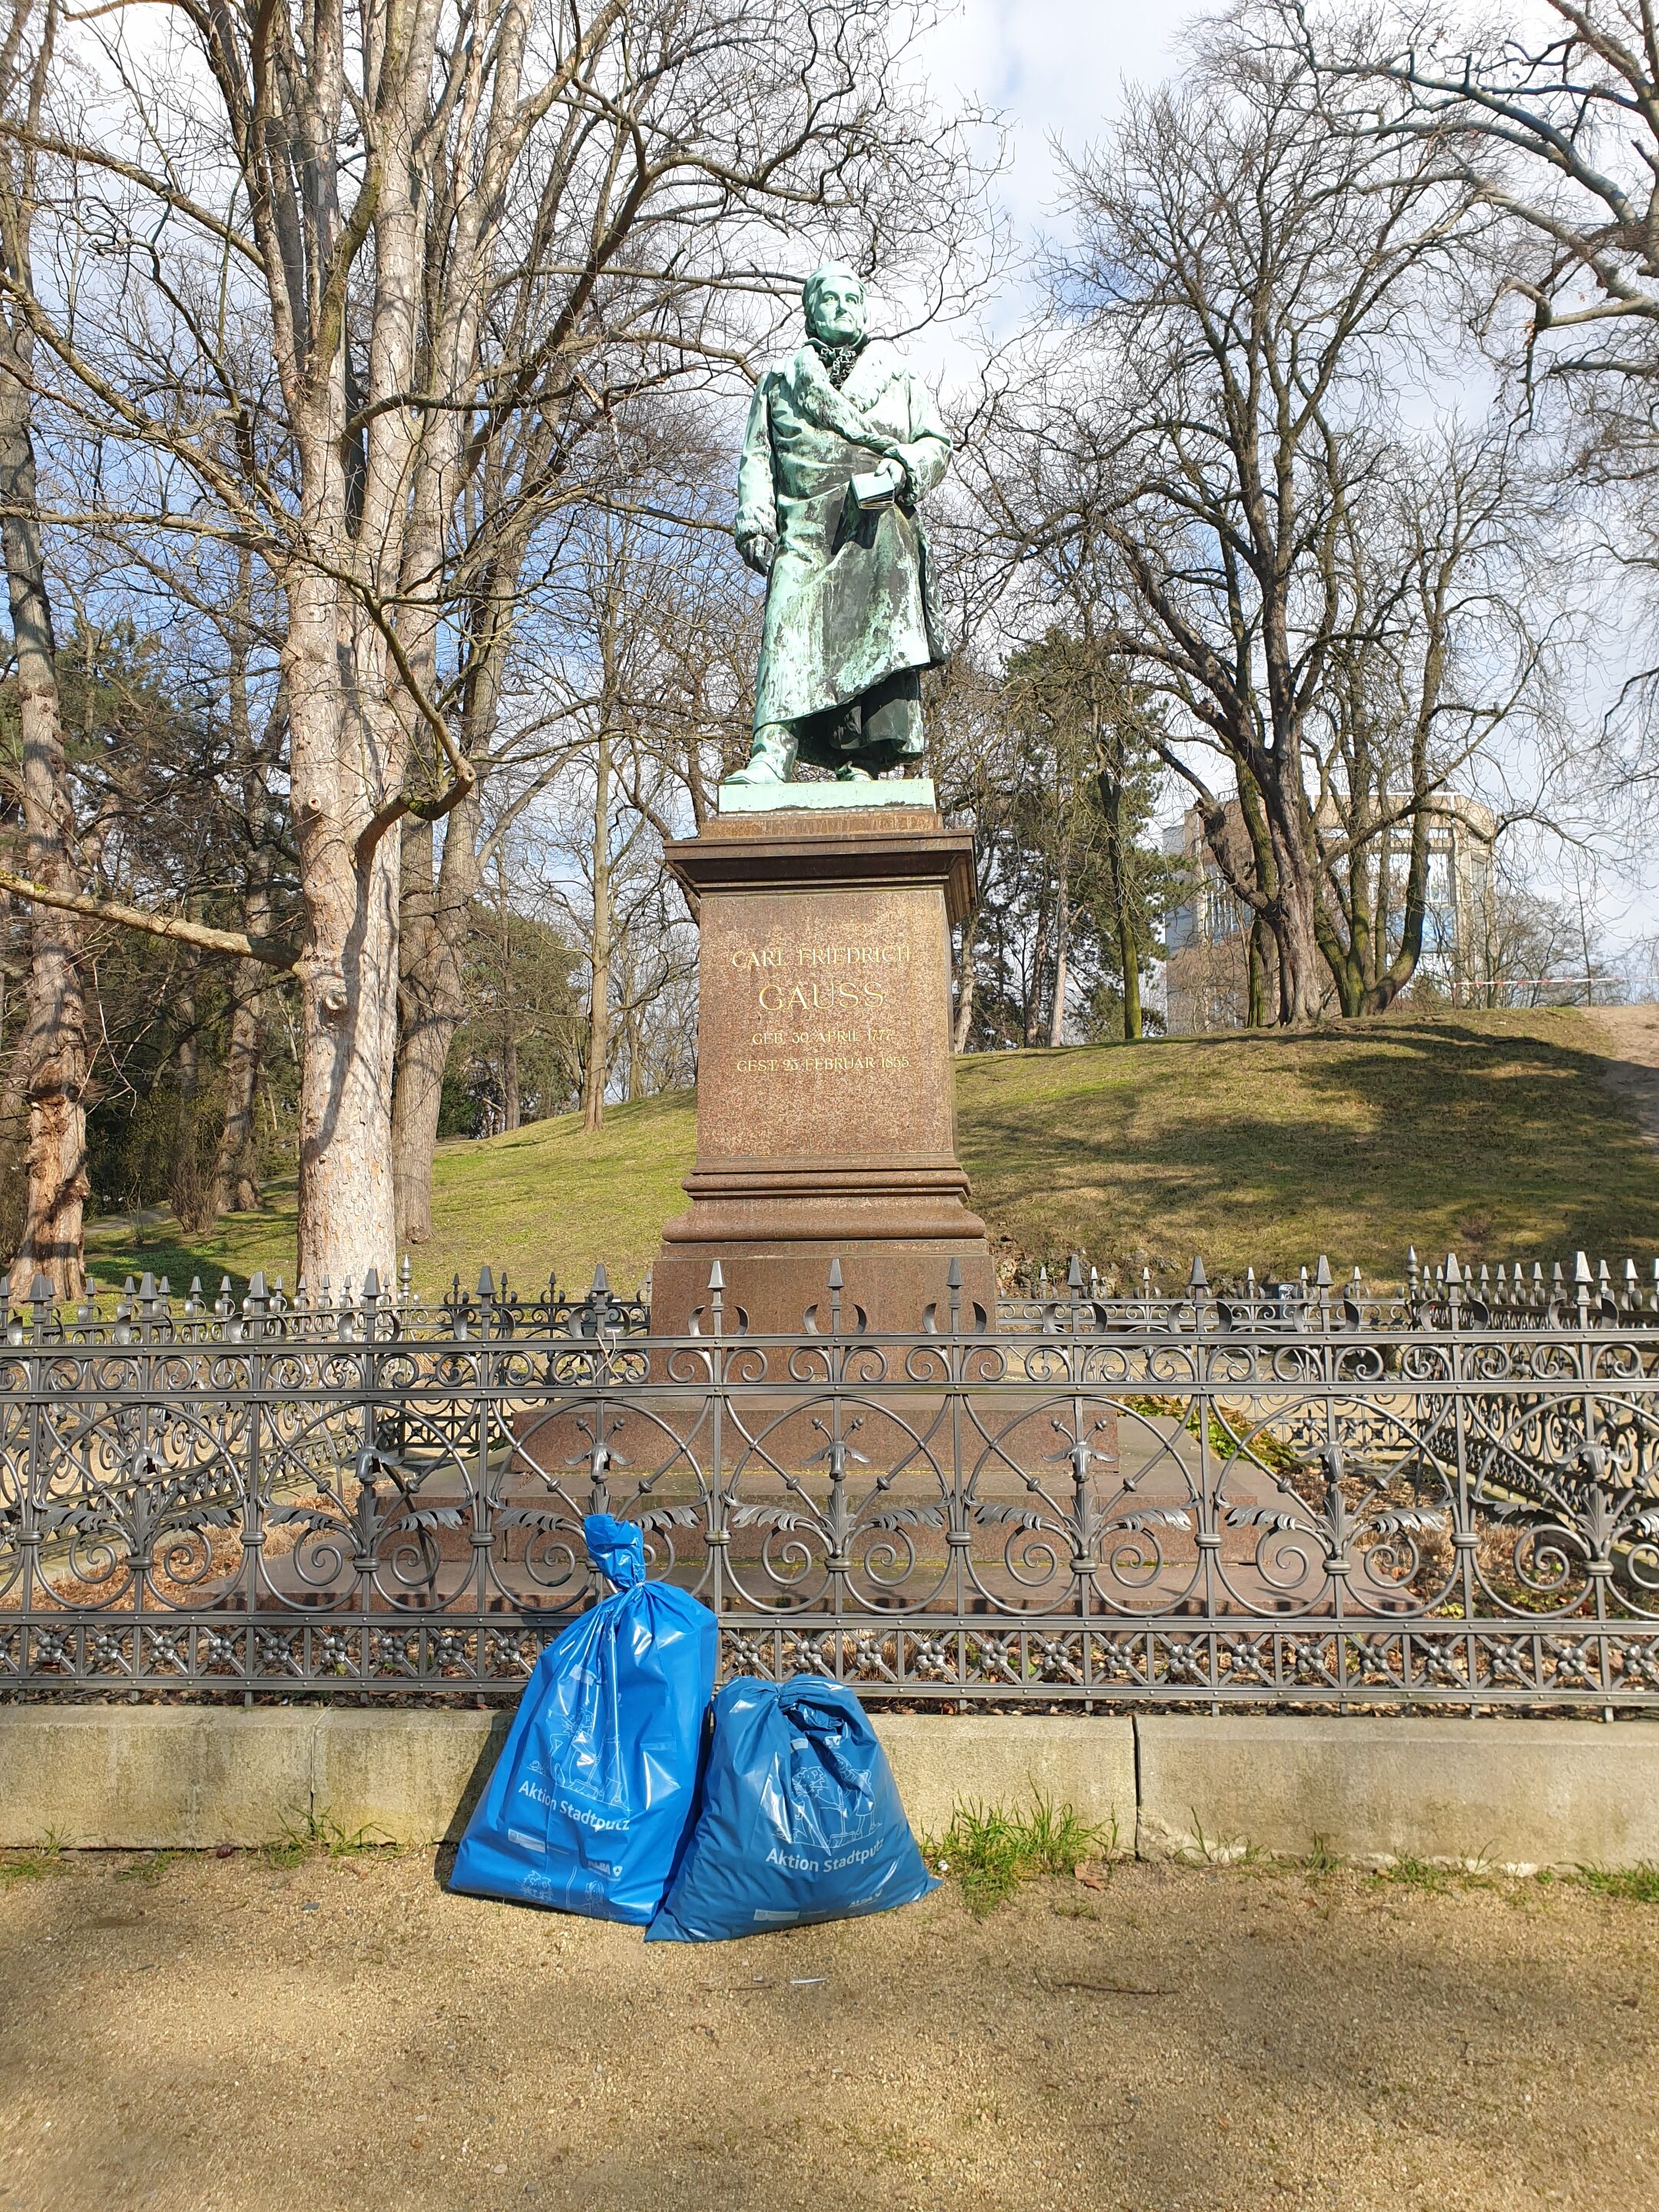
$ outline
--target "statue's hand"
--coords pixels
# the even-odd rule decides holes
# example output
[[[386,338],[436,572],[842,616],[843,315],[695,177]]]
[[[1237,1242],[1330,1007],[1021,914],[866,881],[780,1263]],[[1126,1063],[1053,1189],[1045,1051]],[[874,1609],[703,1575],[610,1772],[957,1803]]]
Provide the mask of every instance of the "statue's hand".
[[[769,576],[775,556],[777,542],[774,537],[762,533],[738,537],[737,544],[740,556],[750,568],[762,576]]]

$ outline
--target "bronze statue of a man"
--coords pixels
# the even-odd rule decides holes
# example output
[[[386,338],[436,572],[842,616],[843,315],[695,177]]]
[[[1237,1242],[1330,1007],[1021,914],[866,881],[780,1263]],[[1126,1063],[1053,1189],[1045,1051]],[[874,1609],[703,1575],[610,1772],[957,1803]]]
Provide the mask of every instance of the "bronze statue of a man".
[[[834,769],[842,780],[866,780],[921,754],[921,672],[945,658],[944,634],[930,586],[927,547],[915,506],[946,472],[951,444],[928,392],[889,342],[866,338],[865,285],[852,270],[827,264],[809,276],[802,291],[808,338],[791,359],[763,374],[754,396],[740,460],[735,539],[744,560],[768,580],[750,760],[728,781],[745,785],[791,781],[798,761]]]

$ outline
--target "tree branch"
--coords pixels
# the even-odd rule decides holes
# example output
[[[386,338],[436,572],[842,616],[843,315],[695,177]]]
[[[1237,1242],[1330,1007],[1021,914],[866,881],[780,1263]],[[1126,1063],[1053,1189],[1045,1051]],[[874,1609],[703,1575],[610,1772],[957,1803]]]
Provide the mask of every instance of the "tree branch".
[[[296,971],[301,955],[295,946],[267,938],[252,938],[245,933],[218,929],[180,918],[167,916],[87,895],[56,890],[3,867],[0,867],[0,890],[41,904],[231,957],[251,958],[284,974]]]

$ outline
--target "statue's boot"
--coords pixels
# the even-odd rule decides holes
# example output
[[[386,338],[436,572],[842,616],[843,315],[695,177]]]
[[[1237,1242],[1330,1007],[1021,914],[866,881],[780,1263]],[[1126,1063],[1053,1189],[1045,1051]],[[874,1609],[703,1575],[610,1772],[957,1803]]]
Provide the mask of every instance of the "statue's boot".
[[[787,782],[793,779],[799,743],[787,724],[773,723],[762,726],[756,730],[749,762],[725,780],[728,784],[750,786]]]
[[[848,782],[872,781],[877,779],[868,769],[849,762],[840,766],[836,771],[836,780]]]

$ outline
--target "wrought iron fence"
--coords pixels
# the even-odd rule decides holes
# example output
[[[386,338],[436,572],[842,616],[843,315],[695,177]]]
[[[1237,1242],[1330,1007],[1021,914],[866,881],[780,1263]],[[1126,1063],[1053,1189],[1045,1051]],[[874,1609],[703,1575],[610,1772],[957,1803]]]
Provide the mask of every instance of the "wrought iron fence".
[[[544,1644],[595,1595],[582,1555],[580,1516],[607,1509],[641,1525],[653,1565],[715,1609],[728,1672],[828,1671],[876,1697],[952,1701],[1659,1707],[1659,1285],[1580,1259],[1571,1268],[1470,1275],[1452,1260],[1383,1292],[1319,1267],[1297,1281],[1106,1290],[1080,1270],[1004,1302],[996,1332],[968,1331],[956,1300],[914,1336],[856,1334],[831,1271],[827,1331],[776,1340],[727,1334],[717,1286],[710,1334],[669,1341],[644,1334],[645,1306],[609,1291],[522,1300],[494,1282],[429,1305],[368,1282],[352,1299],[173,1298],[149,1282],[65,1314],[42,1296],[0,1312],[0,1695],[513,1695]]]

